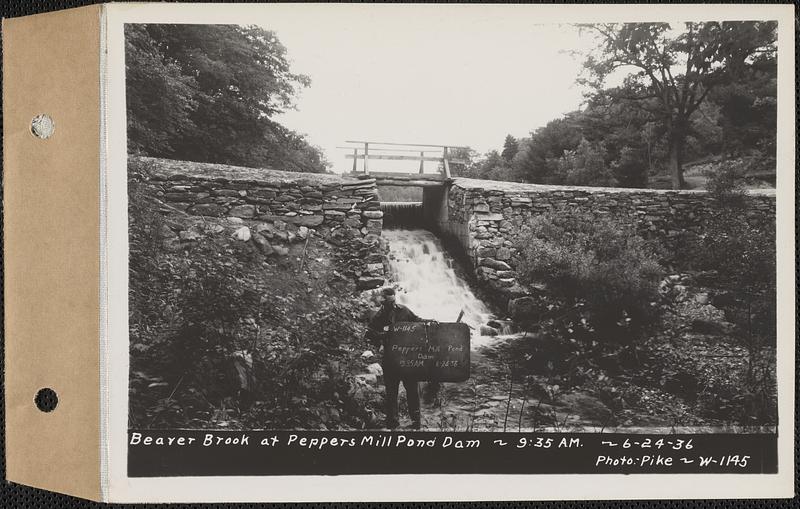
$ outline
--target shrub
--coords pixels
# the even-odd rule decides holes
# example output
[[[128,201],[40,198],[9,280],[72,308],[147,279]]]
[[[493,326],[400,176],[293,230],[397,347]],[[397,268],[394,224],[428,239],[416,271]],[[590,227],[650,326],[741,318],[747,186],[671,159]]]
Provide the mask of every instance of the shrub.
[[[745,164],[741,163],[731,163],[715,170],[706,172],[707,179],[706,188],[710,195],[720,206],[740,207],[744,204],[746,197],[746,191],[744,185]]]
[[[748,196],[742,195],[739,200],[723,202],[708,218],[701,233],[695,240],[691,253],[697,268],[708,271],[715,276],[708,282],[731,296],[725,307],[727,317],[743,329],[749,348],[758,349],[766,337],[773,345],[776,332],[776,253],[775,222],[748,217],[747,210]]]
[[[564,307],[583,307],[582,318],[576,325],[588,333],[586,337],[599,337],[606,340],[632,339],[653,319],[656,307],[651,305],[658,297],[657,286],[663,272],[657,261],[657,246],[637,236],[633,229],[612,219],[599,218],[594,215],[571,210],[543,214],[533,219],[527,232],[522,235],[519,269],[521,280],[525,283],[546,283],[549,293],[562,302]]]

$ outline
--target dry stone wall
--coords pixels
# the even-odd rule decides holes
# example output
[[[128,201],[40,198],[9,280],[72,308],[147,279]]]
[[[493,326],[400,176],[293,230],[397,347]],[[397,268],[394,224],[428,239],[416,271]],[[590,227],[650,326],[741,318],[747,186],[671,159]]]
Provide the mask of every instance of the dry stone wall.
[[[253,241],[265,254],[279,256],[288,252],[287,244],[303,241],[310,234],[316,234],[345,253],[346,260],[357,280],[358,287],[364,289],[381,286],[384,282],[384,267],[379,242],[383,224],[383,218],[374,179],[355,179],[334,175],[286,172],[221,165],[140,157],[131,159],[132,177],[145,181],[153,195],[171,206],[192,215],[234,218],[249,229],[240,240]]]
[[[598,217],[613,216],[625,223],[632,224],[643,237],[657,239],[669,248],[686,232],[701,233],[704,221],[714,204],[706,192],[532,185],[458,178],[451,183],[446,196],[446,202],[438,221],[440,229],[457,238],[472,262],[479,283],[505,299],[517,297],[525,294],[525,290],[518,284],[516,270],[519,251],[519,236],[533,216],[547,212],[574,208],[591,213]],[[774,189],[751,194],[750,207],[746,213],[752,222],[775,222],[775,200]]]

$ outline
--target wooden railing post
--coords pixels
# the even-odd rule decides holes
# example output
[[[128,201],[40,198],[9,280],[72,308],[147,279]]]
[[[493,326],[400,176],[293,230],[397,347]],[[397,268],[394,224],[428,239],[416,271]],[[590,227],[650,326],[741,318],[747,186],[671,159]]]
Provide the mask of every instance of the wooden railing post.
[[[358,150],[359,149],[355,148],[354,148],[353,167],[351,172],[355,174],[357,171]]]
[[[364,145],[364,171],[365,175],[369,175],[369,143],[365,142]]]
[[[444,173],[446,178],[450,178],[451,177],[450,172],[448,154],[448,147],[444,146],[446,147],[443,147],[443,161]]]
[[[423,174],[424,172],[424,151],[421,151],[420,154],[420,161],[419,174]]]

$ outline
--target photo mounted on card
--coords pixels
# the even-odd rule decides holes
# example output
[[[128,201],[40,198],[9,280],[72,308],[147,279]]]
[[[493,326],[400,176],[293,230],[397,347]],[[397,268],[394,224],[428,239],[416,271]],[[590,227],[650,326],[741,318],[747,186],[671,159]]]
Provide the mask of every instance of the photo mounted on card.
[[[790,251],[777,251],[793,239],[793,27],[790,11],[779,6],[647,6],[633,11],[612,6],[434,5],[282,5],[234,6],[126,5],[107,9],[108,275],[108,466],[110,489],[124,500],[338,500],[745,497],[791,493],[793,298]],[[400,479],[414,480],[415,491],[400,491]],[[590,476],[577,489],[574,474]]]

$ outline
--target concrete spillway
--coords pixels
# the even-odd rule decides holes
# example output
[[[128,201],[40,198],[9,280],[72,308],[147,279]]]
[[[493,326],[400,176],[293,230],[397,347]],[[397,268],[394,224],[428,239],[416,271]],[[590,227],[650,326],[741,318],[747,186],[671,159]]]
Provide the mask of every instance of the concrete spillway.
[[[384,228],[392,229],[393,228],[424,228],[424,221],[423,206],[422,202],[381,202],[381,210],[384,214],[383,221]]]

